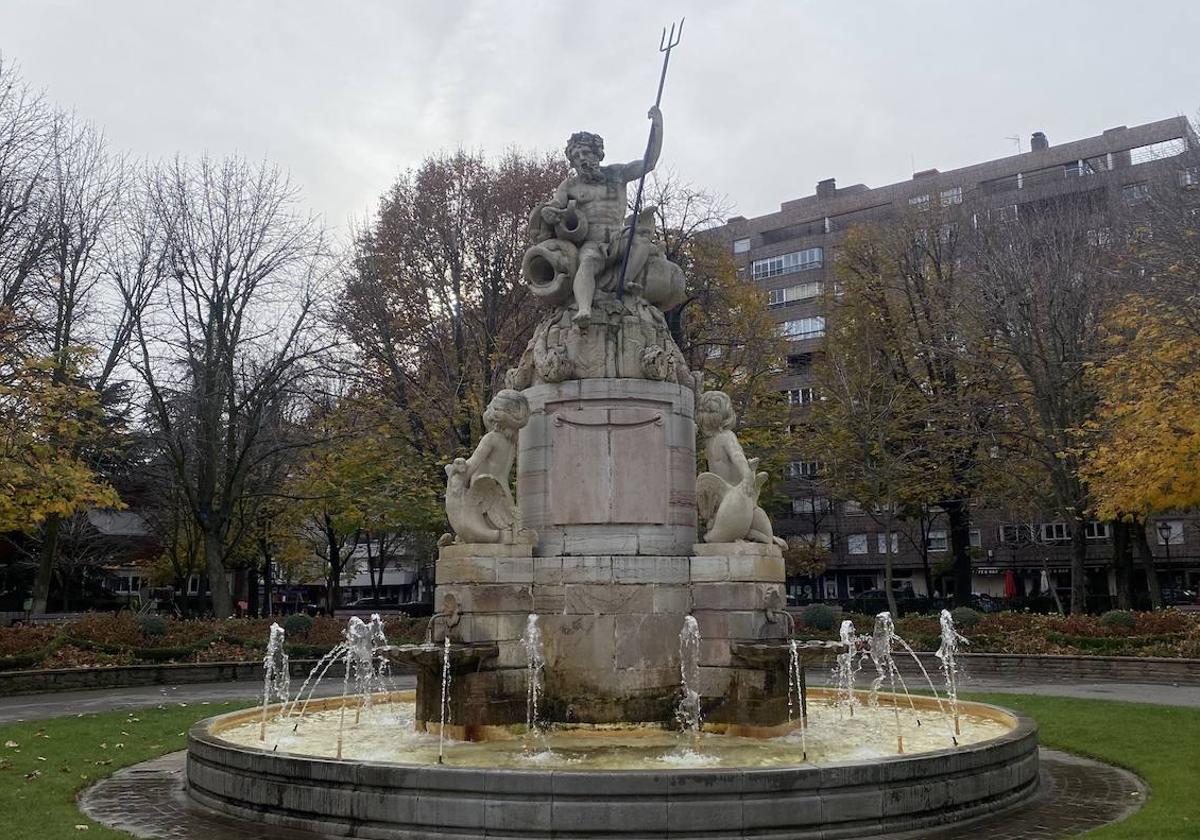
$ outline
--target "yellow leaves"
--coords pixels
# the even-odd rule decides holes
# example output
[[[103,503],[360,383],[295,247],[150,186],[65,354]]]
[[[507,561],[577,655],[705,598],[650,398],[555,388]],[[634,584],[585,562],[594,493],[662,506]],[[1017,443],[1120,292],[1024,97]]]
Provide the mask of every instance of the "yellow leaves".
[[[1096,421],[1081,431],[1093,445],[1085,456],[1082,473],[1099,502],[1098,513],[1103,517],[1190,507],[1200,504],[1200,359],[1200,336],[1189,326],[1186,314],[1162,302],[1134,295],[1112,315],[1114,356],[1089,373],[1102,395]]]
[[[0,530],[30,531],[52,516],[68,516],[84,507],[121,507],[119,496],[78,456],[79,450],[103,434],[103,412],[98,393],[78,383],[75,372],[83,354],[72,352],[68,357],[55,360],[44,357],[29,358],[8,371],[0,393]]]

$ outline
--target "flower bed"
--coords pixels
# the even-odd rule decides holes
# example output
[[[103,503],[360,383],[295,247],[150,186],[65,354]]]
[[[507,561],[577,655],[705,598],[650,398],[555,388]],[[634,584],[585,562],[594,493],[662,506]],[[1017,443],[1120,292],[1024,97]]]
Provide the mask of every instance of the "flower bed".
[[[163,663],[254,662],[263,659],[271,619],[179,620],[123,614],[91,613],[63,625],[22,625],[0,628],[0,670],[103,667]],[[325,617],[315,618],[305,632],[288,637],[289,655],[298,658],[320,656],[341,641],[346,623]],[[385,620],[385,633],[396,644],[422,640],[428,619],[392,618]]]
[[[961,650],[972,653],[1144,656],[1180,658],[1200,658],[1200,614],[1164,610],[1156,612],[1129,613],[1130,620],[1113,620],[1104,616],[1065,616],[1011,612],[979,615],[977,624],[961,631],[971,642]],[[939,643],[940,626],[937,616],[909,615],[896,621],[896,632],[916,650],[936,651]],[[837,626],[830,630],[808,627],[798,614],[797,634],[807,638],[837,639]],[[839,615],[837,625],[844,617],[853,620],[857,633],[870,633],[874,624],[874,616]]]
[[[140,621],[130,613],[118,614],[89,614],[64,625],[25,625],[0,629],[0,670],[114,666],[163,663],[257,662],[263,658],[271,619]],[[976,653],[1091,655],[1146,657],[1200,658],[1200,615],[1169,610],[1110,618],[1016,613],[982,614],[975,625],[962,631],[971,641],[964,651]],[[288,653],[295,658],[318,658],[343,639],[345,622],[318,616],[305,631],[288,634]],[[917,650],[937,650],[939,639],[938,617],[911,615],[896,621],[897,632]],[[850,618],[859,633],[870,633],[875,618],[861,615],[837,616],[830,628],[809,627],[798,614],[796,632],[800,638],[836,639],[841,618]],[[388,618],[384,630],[392,643],[421,642],[428,619]]]

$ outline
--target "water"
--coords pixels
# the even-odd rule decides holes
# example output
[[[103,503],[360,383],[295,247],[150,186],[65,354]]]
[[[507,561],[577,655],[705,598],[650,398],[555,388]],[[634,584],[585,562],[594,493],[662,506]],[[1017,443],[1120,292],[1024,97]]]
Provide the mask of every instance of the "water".
[[[852,621],[844,619],[839,628],[840,641],[845,650],[836,657],[835,683],[837,694],[837,707],[840,715],[844,710],[850,717],[854,717],[857,700],[855,690],[856,673],[861,667],[861,660],[858,656],[858,647],[860,639],[857,635]]]
[[[440,721],[438,741],[438,764],[443,764],[445,743],[445,731],[449,718],[449,691],[451,683],[450,662],[450,655],[451,643],[450,636],[448,632],[444,638],[440,708]]]
[[[953,745],[958,745],[955,735],[953,721],[927,670],[909,643],[896,634],[895,641],[900,644],[909,655],[919,670],[936,702],[939,710],[949,724],[951,733],[951,740]]]
[[[890,613],[879,613],[871,636],[857,636],[851,621],[842,622],[833,691],[816,690],[824,705],[839,712],[812,728],[802,697],[802,673],[797,641],[788,635],[788,718],[800,717],[800,726],[780,739],[746,739],[727,736],[707,736],[701,752],[700,631],[694,616],[686,616],[679,637],[681,694],[675,719],[683,738],[650,725],[620,727],[603,731],[548,727],[538,717],[544,686],[544,642],[537,614],[529,614],[523,639],[527,657],[526,733],[514,762],[564,769],[735,766],[773,766],[810,760],[860,759],[945,747],[945,735],[922,734],[920,713],[895,664],[894,645],[902,646],[922,670],[939,710],[946,715],[946,707],[912,648],[896,633]],[[502,766],[514,748],[512,743],[464,744],[446,738],[450,717],[450,638],[443,639],[439,736],[416,732],[412,703],[392,701],[388,661],[379,651],[388,644],[381,618],[374,614],[368,623],[352,617],[341,642],[316,664],[294,697],[289,697],[290,680],[283,628],[273,624],[265,655],[262,711],[252,722],[236,728],[236,743],[251,733],[254,741],[285,752],[387,760]],[[957,650],[968,641],[955,630],[949,611],[941,612],[941,644],[936,654],[941,664],[952,721],[952,744],[967,744],[1001,734],[1009,725],[963,713],[957,695]],[[308,713],[308,704],[329,668],[340,660],[345,667],[340,708]],[[867,707],[857,700],[856,675],[868,657],[877,671]],[[883,683],[889,684],[890,709],[878,703]],[[908,702],[905,711],[895,688],[898,680]],[[273,719],[269,713],[272,699],[281,702]],[[355,728],[354,739],[344,738],[349,725]],[[353,705],[353,724],[346,720]],[[881,745],[891,738],[891,750]]]
[[[793,719],[793,696],[800,713],[800,728],[802,747],[802,759],[807,761],[807,736],[808,718],[804,682],[796,639],[789,636],[789,662],[788,719],[790,724]]]
[[[940,662],[946,685],[946,695],[953,715],[955,735],[961,735],[960,715],[957,688],[957,667],[956,658],[959,644],[969,644],[968,640],[957,632],[950,611],[943,609],[939,618],[941,639],[936,655]]]
[[[546,727],[545,748],[531,757],[526,754],[523,734],[515,733],[507,739],[482,742],[441,741],[435,734],[416,729],[414,701],[376,699],[379,707],[388,707],[388,714],[367,718],[344,744],[343,759],[358,761],[378,761],[426,765],[465,766],[521,768],[535,765],[540,769],[571,771],[604,770],[662,770],[676,768],[743,768],[796,766],[805,760],[817,766],[849,761],[873,761],[895,755],[894,708],[898,708],[906,730],[906,755],[947,748],[946,732],[939,727],[916,728],[910,709],[883,697],[880,708],[859,707],[854,719],[838,720],[835,714],[819,714],[818,709],[833,709],[835,697],[832,691],[812,688],[809,730],[772,738],[748,738],[710,734],[703,736],[703,753],[680,748],[680,734],[664,727],[630,725],[619,727]],[[258,742],[258,718],[216,733],[219,738],[241,745],[284,753],[328,757],[336,755],[338,710],[313,711],[299,735],[293,733],[287,719],[269,719],[266,744]],[[969,745],[1006,734],[1014,724],[974,714],[963,704],[961,744]]]
[[[260,740],[265,740],[268,707],[272,698],[286,704],[290,695],[290,679],[289,658],[285,648],[285,630],[278,623],[272,623],[266,652],[263,662],[264,677]]]
[[[700,677],[699,665],[701,637],[698,624],[693,615],[687,615],[679,636],[681,689],[682,695],[677,708],[676,715],[680,730],[687,736],[693,750],[697,750],[702,723],[701,697],[699,693]]]
[[[538,717],[538,705],[542,689],[545,663],[542,637],[537,615],[532,613],[528,617],[525,631],[522,640],[527,655],[527,693],[526,728],[527,737],[526,752],[533,755],[537,743],[544,740]]]

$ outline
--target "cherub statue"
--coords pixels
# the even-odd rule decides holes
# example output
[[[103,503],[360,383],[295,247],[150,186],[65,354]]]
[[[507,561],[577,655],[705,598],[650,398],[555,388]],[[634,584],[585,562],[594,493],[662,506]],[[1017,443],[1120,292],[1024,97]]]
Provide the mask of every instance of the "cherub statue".
[[[534,532],[523,528],[520,509],[514,501],[508,484],[515,457],[518,431],[528,423],[530,411],[526,398],[518,391],[506,389],[497,393],[484,412],[483,421],[487,431],[469,459],[458,458],[445,467],[448,479],[446,494],[446,514],[458,541],[472,543],[532,543],[537,539]],[[450,541],[452,535],[445,535],[440,543],[445,544]]]
[[[707,542],[731,542],[744,540],[786,547],[785,541],[774,536],[769,517],[757,504],[760,491],[768,476],[766,472],[756,472],[759,459],[747,459],[733,429],[737,421],[729,395],[719,391],[707,391],[700,396],[696,411],[696,422],[705,438],[705,450],[710,471],[697,476],[697,502],[700,518],[708,526],[703,538]]]

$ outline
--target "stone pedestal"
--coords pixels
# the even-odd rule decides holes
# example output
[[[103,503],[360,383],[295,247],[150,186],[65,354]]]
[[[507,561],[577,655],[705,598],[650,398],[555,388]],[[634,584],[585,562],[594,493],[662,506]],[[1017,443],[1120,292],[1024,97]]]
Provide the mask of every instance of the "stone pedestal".
[[[684,555],[630,555],[612,554],[535,556],[529,546],[463,544],[444,547],[438,560],[436,604],[454,617],[435,623],[435,642],[449,632],[453,641],[476,646],[495,645],[496,657],[481,662],[475,672],[456,674],[451,688],[462,717],[453,721],[456,731],[469,733],[489,726],[524,723],[527,655],[521,640],[529,614],[538,613],[544,644],[546,685],[540,709],[545,720],[569,722],[671,721],[680,693],[679,635],[686,614],[695,615],[701,631],[701,692],[707,716],[714,723],[768,727],[786,720],[787,669],[741,660],[732,653],[735,644],[785,638],[787,625],[782,615],[784,566],[777,547],[747,543],[693,545]]]
[[[639,379],[584,379],[530,387],[524,390],[532,415],[519,435],[517,497],[527,527],[538,531],[537,556],[687,556],[696,538],[694,394],[690,388],[668,382]]]

